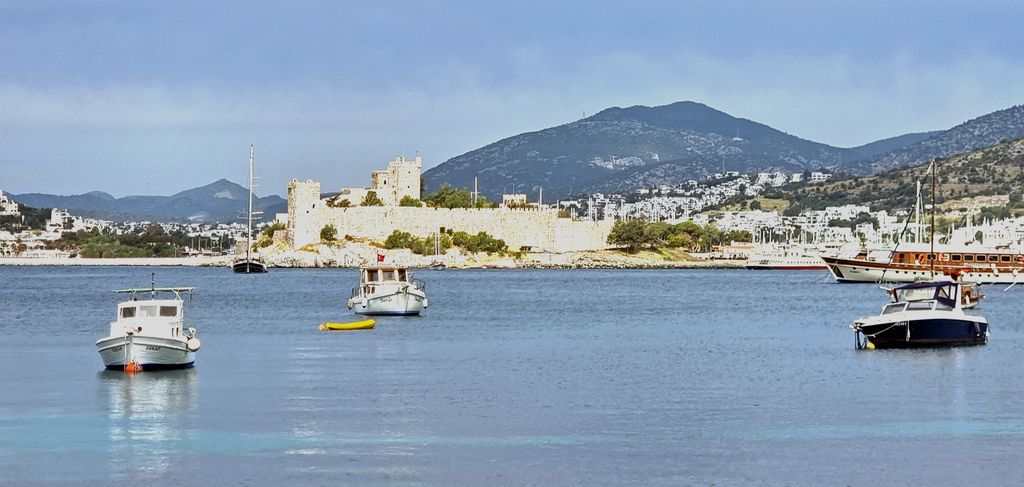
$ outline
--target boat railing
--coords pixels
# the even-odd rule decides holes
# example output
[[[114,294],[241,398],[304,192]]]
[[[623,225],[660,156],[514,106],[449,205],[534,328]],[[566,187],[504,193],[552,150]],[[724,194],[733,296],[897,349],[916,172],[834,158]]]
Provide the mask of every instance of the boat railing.
[[[360,296],[360,294],[361,286],[357,286],[352,288],[350,297],[353,298]]]
[[[411,277],[410,282],[415,288],[425,292],[426,288],[426,284],[423,280],[412,278]]]

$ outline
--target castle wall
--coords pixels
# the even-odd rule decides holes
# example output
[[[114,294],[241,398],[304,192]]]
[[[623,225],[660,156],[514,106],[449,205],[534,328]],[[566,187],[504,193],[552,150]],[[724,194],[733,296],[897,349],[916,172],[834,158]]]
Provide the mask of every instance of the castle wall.
[[[576,221],[557,217],[557,210],[521,209],[450,209],[393,206],[373,207],[331,208],[319,199],[320,185],[314,181],[301,182],[293,180],[289,185],[289,208],[288,239],[294,249],[318,242],[320,230],[327,224],[335,225],[340,238],[346,235],[383,241],[396,230],[408,232],[421,238],[437,232],[442,228],[474,234],[484,232],[503,240],[513,250],[528,246],[535,251],[542,250],[559,252],[602,249],[607,247],[606,239],[614,222],[608,221]]]

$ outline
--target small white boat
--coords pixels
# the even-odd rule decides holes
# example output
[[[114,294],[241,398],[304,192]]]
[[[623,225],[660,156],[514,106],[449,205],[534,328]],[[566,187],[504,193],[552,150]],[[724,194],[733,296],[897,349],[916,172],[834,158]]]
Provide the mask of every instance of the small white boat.
[[[188,293],[190,299],[195,288],[151,288],[117,290],[113,292],[120,294],[128,294],[128,300],[118,304],[116,319],[110,323],[110,335],[97,341],[96,346],[106,368],[131,372],[150,370],[189,368],[194,365],[196,352],[201,348],[195,327],[185,328],[183,293]],[[138,295],[149,293],[149,299],[139,300]]]
[[[367,315],[418,315],[429,305],[425,292],[425,282],[413,278],[407,267],[399,266],[380,266],[364,267],[360,269],[360,284],[352,290],[351,296],[347,302],[347,307],[356,313]]]

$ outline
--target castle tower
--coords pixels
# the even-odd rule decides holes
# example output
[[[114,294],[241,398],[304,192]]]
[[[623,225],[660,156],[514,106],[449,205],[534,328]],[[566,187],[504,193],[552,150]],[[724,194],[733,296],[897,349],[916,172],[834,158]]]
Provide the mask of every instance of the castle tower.
[[[310,179],[303,181],[292,179],[288,186],[288,220],[287,229],[288,241],[292,247],[297,249],[309,244],[318,243],[322,218],[323,204],[320,198],[320,183]]]
[[[404,197],[408,196],[414,199],[420,199],[420,180],[422,165],[421,156],[417,155],[414,159],[410,160],[400,156],[389,162],[385,170],[372,171],[371,176],[371,188],[383,202],[387,206],[397,206]]]

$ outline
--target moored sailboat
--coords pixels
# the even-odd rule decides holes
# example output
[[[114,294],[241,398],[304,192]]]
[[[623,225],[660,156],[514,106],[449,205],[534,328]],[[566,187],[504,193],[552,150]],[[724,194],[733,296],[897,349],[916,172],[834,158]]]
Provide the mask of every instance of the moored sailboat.
[[[254,164],[254,148],[250,144],[248,187],[248,209],[244,216],[247,221],[247,228],[245,256],[235,260],[232,264],[232,270],[236,273],[267,273],[267,266],[260,258],[258,254],[252,252],[252,221],[254,216],[262,216],[262,211],[253,211]]]

